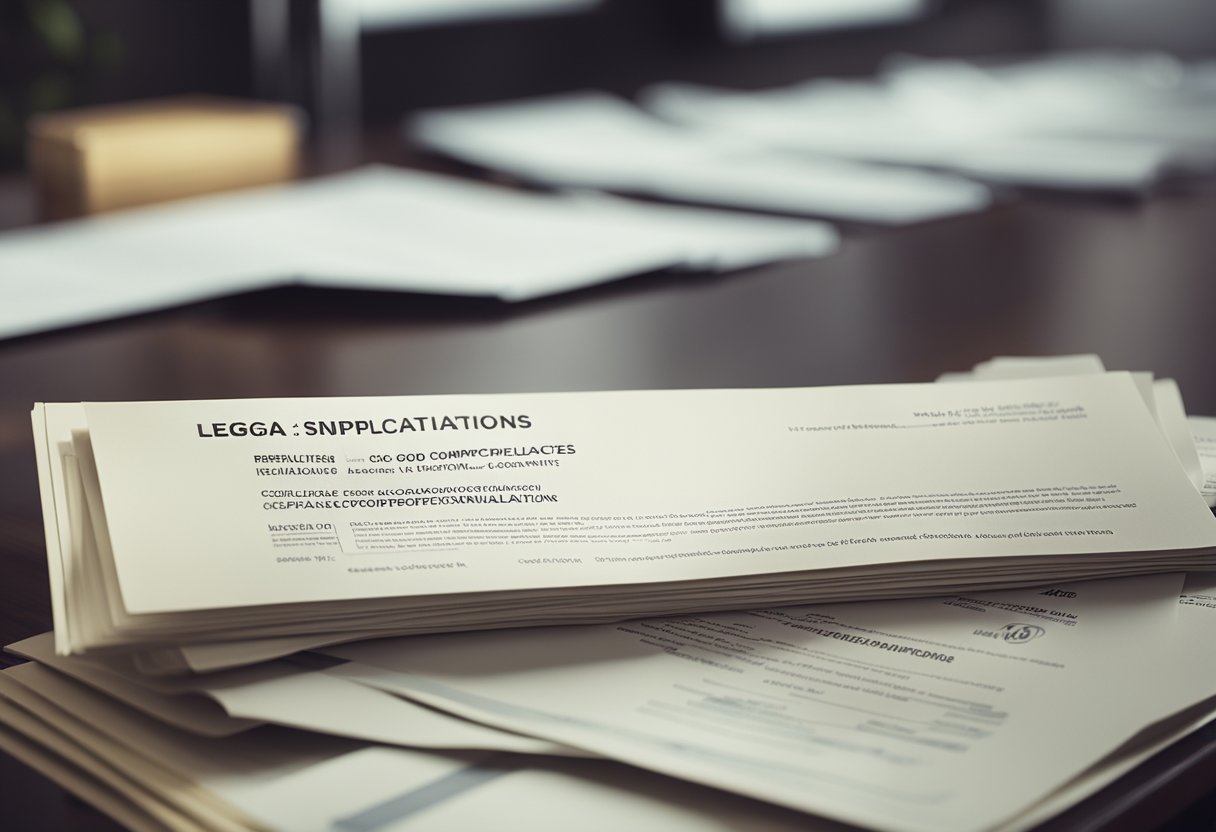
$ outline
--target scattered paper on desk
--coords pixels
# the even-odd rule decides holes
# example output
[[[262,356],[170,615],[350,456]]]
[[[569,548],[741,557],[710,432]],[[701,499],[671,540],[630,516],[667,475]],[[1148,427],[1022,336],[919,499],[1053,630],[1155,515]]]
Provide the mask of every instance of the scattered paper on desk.
[[[713,205],[886,224],[910,223],[981,210],[991,201],[986,188],[958,177],[827,159],[810,160],[778,155],[710,132],[668,124],[609,94],[591,92],[423,113],[411,118],[407,129],[414,142],[476,164],[551,185],[595,187]]]
[[[834,819],[891,832],[939,832],[984,829],[1013,817],[1145,726],[1207,696],[1216,680],[1211,672],[1176,696],[1161,683],[1186,671],[1163,646],[1175,636],[1182,576],[1165,576],[877,604],[777,608],[587,627],[421,637],[327,648],[326,654],[352,661],[338,672],[470,718],[584,747],[608,757]],[[1111,642],[1135,661],[1113,662],[1100,646]]]
[[[999,64],[901,59],[877,79],[866,81],[815,80],[782,88],[743,92],[679,84],[657,84],[642,96],[648,108],[677,124],[716,130],[722,136],[787,151],[952,170],[990,182],[1076,190],[1143,192],[1169,173],[1212,170],[1216,165],[1216,96],[1199,75],[1189,81],[1186,66],[1162,57],[1079,54]]]
[[[819,222],[641,204],[624,200],[594,200],[573,195],[520,192],[433,175],[378,169],[315,182],[308,200],[299,202],[291,213],[295,234],[316,240],[293,252],[296,267],[306,284],[347,288],[403,288],[441,293],[487,295],[516,300],[581,288],[620,276],[672,267],[727,263],[738,268],[792,256],[822,256],[834,250],[838,239],[831,228]]]
[[[748,138],[758,145],[801,154],[947,169],[996,183],[1093,190],[1143,191],[1158,180],[1170,156],[1169,148],[1149,141],[1090,141],[1068,137],[982,135],[968,122],[937,123],[930,119],[908,114],[886,91],[856,82],[817,81],[791,89],[768,92],[732,92],[675,84],[657,86],[649,91],[645,100],[658,114],[674,120]]]
[[[824,256],[837,248],[837,234],[820,222],[555,195],[526,193],[425,173],[377,167],[282,187],[211,197],[0,235],[0,338],[174,306],[237,293],[290,284],[497,297],[511,302],[580,288],[627,276],[672,268],[738,268],[784,258]]]
[[[1211,65],[1185,62],[1162,53],[1100,52],[1068,52],[1023,60],[993,61],[930,60],[909,58],[893,61],[883,79],[903,103],[927,113],[938,111],[959,120],[970,116],[1018,134],[1049,136],[1068,136],[1103,141],[1150,141],[1168,149],[1173,165],[1210,170],[1216,159],[1216,93]]]

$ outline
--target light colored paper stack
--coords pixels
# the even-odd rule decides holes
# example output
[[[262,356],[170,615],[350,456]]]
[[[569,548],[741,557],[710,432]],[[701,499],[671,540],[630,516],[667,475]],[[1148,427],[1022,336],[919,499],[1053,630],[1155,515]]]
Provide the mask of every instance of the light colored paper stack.
[[[39,405],[34,411],[59,651],[70,654],[106,649],[138,654],[147,667],[213,669],[317,645],[374,636],[585,622],[778,604],[887,598],[1216,566],[1216,521],[1146,405],[1145,392],[1128,373],[1097,373],[1063,378],[829,388]]]
[[[1203,657],[1216,634],[1216,573],[1177,571],[1211,566],[1212,517],[1199,493],[1209,455],[1196,454],[1176,386],[1144,374],[1108,373],[1090,356],[1050,361],[999,359],[935,385],[773,390],[40,406],[37,412],[57,629],[8,648],[32,662],[0,673],[0,745],[134,829],[471,829],[508,816],[518,828],[836,830],[843,822],[886,832],[1020,832],[1055,815],[1216,715],[1216,674]],[[633,616],[663,595],[671,608],[752,605],[753,609],[575,626],[545,626],[361,641],[335,623],[448,627]],[[272,503],[331,498],[267,496],[262,491],[319,490],[390,491],[389,476],[408,481],[414,496],[557,494],[560,501],[444,501],[404,506],[276,507]],[[796,507],[835,488],[831,516],[789,512],[763,529],[764,510]],[[387,468],[386,454],[411,473],[284,473],[283,468]],[[816,593],[850,598],[917,593],[935,597],[806,606]],[[751,515],[712,526],[693,506],[698,502]],[[909,504],[884,512],[856,503],[868,490]],[[260,660],[325,640],[349,642],[286,658]],[[1060,577],[1085,572],[1149,575],[1082,582]],[[473,544],[508,520],[518,538]],[[125,607],[150,593],[163,608],[137,613]],[[910,496],[931,489],[938,509],[919,511]],[[544,542],[541,522],[562,524],[562,541]],[[150,534],[129,537],[127,505]],[[255,638],[268,621],[298,633]],[[409,542],[390,532],[401,521],[415,522]],[[656,514],[687,515],[661,533]],[[952,497],[972,500],[970,509],[939,507]],[[257,661],[244,668],[164,675]],[[358,590],[369,574],[382,594]],[[427,615],[401,615],[419,602]],[[456,574],[462,594],[445,593]]]
[[[475,827],[496,816],[533,829],[616,828],[839,830],[830,817],[878,830],[1025,830],[1088,796],[1155,752],[1216,716],[1216,675],[1202,657],[1216,632],[1216,577],[1164,575],[897,602],[782,608],[593,626],[460,634],[357,643],[298,658],[204,676],[167,679],[143,675],[103,659],[54,656],[49,633],[9,648],[35,661],[0,673],[0,746],[134,829],[431,830]]]

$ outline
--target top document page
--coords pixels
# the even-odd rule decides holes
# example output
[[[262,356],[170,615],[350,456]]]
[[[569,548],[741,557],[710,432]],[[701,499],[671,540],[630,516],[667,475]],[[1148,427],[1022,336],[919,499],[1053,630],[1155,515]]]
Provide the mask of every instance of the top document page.
[[[718,579],[780,584],[785,574],[837,569],[931,568],[946,573],[976,559],[1007,565],[1022,557],[1029,577],[1041,557],[1117,562],[1131,554],[1144,572],[1158,554],[1189,552],[1207,564],[1216,545],[1216,522],[1161,436],[1128,374],[944,385],[894,385],[823,388],[109,403],[83,405],[101,493],[107,534],[125,609],[137,614],[349,599],[434,596],[468,592],[575,589]]]

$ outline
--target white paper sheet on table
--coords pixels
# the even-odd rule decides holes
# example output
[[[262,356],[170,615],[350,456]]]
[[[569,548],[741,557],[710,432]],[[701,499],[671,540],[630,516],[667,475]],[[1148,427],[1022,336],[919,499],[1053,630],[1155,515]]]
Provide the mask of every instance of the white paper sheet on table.
[[[1061,54],[1026,60],[983,62],[897,58],[873,80],[816,80],[779,88],[744,92],[673,83],[656,85],[642,95],[647,107],[673,122],[718,130],[721,134],[789,151],[953,170],[993,182],[1081,190],[1145,191],[1165,176],[1216,169],[1216,101],[1209,68],[1157,54],[1080,53]]]
[[[1158,732],[1151,725],[1147,736],[1139,737],[1131,750],[1121,749],[1009,823],[1001,825],[995,832],[1021,832],[1032,828],[1109,784],[1171,743],[1216,719],[1216,663],[1210,661],[1212,643],[1216,635],[1216,573],[1205,572],[1187,574],[1178,605],[1178,617],[1174,637],[1161,645],[1174,669],[1158,678],[1154,706],[1163,714],[1189,707],[1192,703],[1204,700],[1198,711],[1183,723]]]
[[[604,93],[586,92],[553,97],[422,113],[411,119],[407,131],[414,141],[461,159],[549,184],[608,188],[698,203],[889,224],[909,223],[980,210],[991,201],[986,188],[953,176],[851,163],[827,159],[815,161],[780,156],[702,131],[662,123],[622,100]]]
[[[499,297],[510,302],[567,291],[630,275],[677,267],[738,268],[784,258],[824,256],[836,249],[837,235],[825,223],[559,195],[524,193],[432,174],[382,167],[373,167],[292,185],[209,197],[0,235],[0,337],[8,337],[288,284]]]
[[[779,609],[581,628],[434,637],[342,646],[325,652],[353,662],[336,670],[466,716],[553,738],[638,765],[850,822],[886,830],[973,830],[1011,818],[1161,715],[1154,706],[1178,709],[1177,700],[1159,697],[1162,680],[1179,669],[1159,648],[1174,636],[1181,576],[1158,577],[942,599]],[[1138,660],[1112,664],[1099,645],[1112,644]],[[1116,702],[1104,695],[1116,687],[1129,693]],[[1107,703],[1099,714],[1092,707],[1098,697]]]
[[[148,817],[206,818],[210,828],[342,829],[437,830],[480,827],[505,814],[540,830],[643,828],[839,832],[834,823],[691,785],[661,779],[608,762],[476,755],[434,755],[264,727],[242,736],[208,740],[173,730],[45,669],[27,664],[0,676],[0,718],[17,731],[0,729],[0,746],[43,771],[134,829],[146,829]],[[1190,577],[1180,599],[1175,655],[1184,660],[1205,654],[1216,627],[1216,575]],[[1112,780],[1156,747],[1151,740],[1144,749],[1109,760],[997,829],[1010,832],[1031,828]],[[1192,674],[1158,677],[1165,706],[1180,705],[1216,685],[1216,667],[1200,662]],[[56,743],[39,748],[21,740],[23,730]],[[56,757],[56,750],[77,753],[83,772]],[[1177,738],[1177,730],[1158,741]]]
[[[646,105],[664,118],[754,142],[758,146],[811,155],[947,169],[995,183],[1091,190],[1142,191],[1158,181],[1174,153],[1168,144],[1147,139],[1097,140],[1065,135],[1021,135],[985,125],[982,119],[911,110],[887,89],[865,82],[818,81],[788,88],[758,92],[738,92],[678,84],[658,84],[645,93]]]
[[[1047,136],[1068,136],[1101,142],[1146,141],[1167,149],[1172,163],[1183,168],[1210,170],[1216,161],[1216,87],[1211,82],[1211,65],[1184,61],[1160,52],[1127,52],[1079,51],[1011,61],[973,62],[948,59],[902,59],[892,62],[883,79],[904,104],[914,108],[927,107],[959,117],[967,115],[1001,125],[1013,132]]]

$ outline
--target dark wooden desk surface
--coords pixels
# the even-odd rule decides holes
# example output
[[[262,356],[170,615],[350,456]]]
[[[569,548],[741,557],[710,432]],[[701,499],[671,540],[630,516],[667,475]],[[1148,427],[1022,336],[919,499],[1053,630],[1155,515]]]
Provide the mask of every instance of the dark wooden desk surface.
[[[787,263],[720,276],[648,275],[566,296],[518,305],[400,294],[294,289],[260,292],[148,315],[0,343],[0,644],[51,628],[29,411],[35,401],[811,385],[925,381],[999,354],[1099,353],[1110,368],[1151,370],[1180,382],[1190,413],[1216,415],[1216,359],[1211,331],[1216,305],[1216,189],[1162,193],[1145,202],[1035,195],[1005,202],[984,213],[911,228],[851,233],[842,251],[828,259]],[[1046,829],[1150,830],[1216,789],[1216,730],[1188,738]],[[0,827],[20,829],[113,829],[112,824],[7,757],[0,757]],[[23,182],[0,182],[0,225],[19,225],[33,216]],[[1194,810],[1171,829],[1211,829],[1211,814]]]

